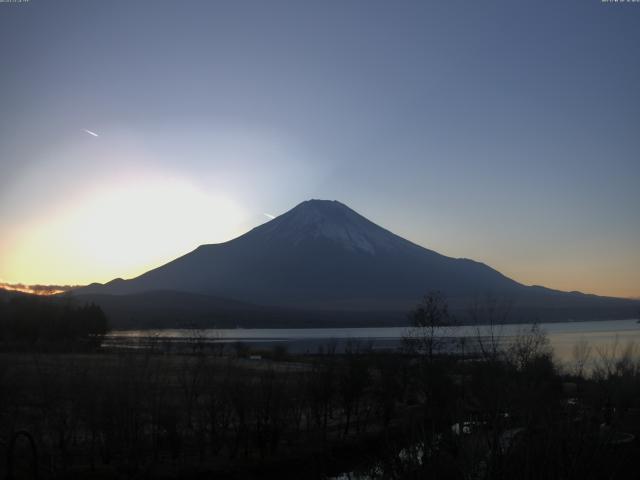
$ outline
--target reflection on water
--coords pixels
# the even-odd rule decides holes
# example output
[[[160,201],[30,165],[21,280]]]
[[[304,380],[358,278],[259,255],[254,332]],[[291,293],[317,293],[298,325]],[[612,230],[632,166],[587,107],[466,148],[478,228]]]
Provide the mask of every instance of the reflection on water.
[[[397,348],[410,329],[406,327],[379,327],[377,328],[320,328],[298,329],[184,329],[130,330],[114,331],[108,335],[106,343],[110,345],[126,344],[134,340],[144,338],[153,338],[159,341],[183,341],[196,339],[203,342],[224,343],[243,342],[249,344],[256,344],[266,347],[270,345],[285,345],[290,352],[301,353],[315,351],[318,347],[331,341],[343,346],[349,340],[369,341],[374,349]],[[547,335],[554,350],[556,360],[561,363],[574,362],[576,345],[588,344],[591,359],[603,354],[623,350],[630,341],[640,345],[640,325],[636,319],[603,321],[547,323],[538,325]],[[531,329],[532,324],[506,324],[492,327],[484,326],[461,326],[440,331],[439,335],[463,339],[472,339],[494,335],[501,338],[508,338]]]

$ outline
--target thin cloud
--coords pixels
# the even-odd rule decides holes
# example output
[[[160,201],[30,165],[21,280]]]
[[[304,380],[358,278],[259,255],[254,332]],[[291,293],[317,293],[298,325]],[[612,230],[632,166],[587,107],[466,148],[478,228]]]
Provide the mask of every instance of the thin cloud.
[[[0,282],[0,290],[4,290],[39,295],[53,295],[63,293],[77,288],[80,286],[66,285],[29,285],[18,283],[11,284],[13,283]]]
[[[87,129],[83,129],[84,132],[90,135],[95,137],[99,137],[100,136],[96,133],[92,131]]]
[[[272,219],[277,218],[273,215],[268,213],[263,213],[264,216],[270,219]]]

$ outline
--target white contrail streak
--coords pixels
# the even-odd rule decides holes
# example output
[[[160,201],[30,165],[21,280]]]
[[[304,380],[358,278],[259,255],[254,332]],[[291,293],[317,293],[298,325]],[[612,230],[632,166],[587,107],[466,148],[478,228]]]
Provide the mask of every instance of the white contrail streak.
[[[263,215],[270,219],[274,219],[275,217],[274,215],[267,213],[263,213]]]
[[[100,136],[96,133],[87,129],[83,129],[84,132],[90,135],[95,137],[99,137]]]

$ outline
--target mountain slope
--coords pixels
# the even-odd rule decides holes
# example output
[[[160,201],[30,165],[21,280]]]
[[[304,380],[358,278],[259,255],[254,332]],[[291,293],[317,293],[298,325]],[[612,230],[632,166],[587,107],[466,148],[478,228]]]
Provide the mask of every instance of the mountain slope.
[[[81,292],[128,294],[156,290],[170,290],[215,295],[258,304],[320,309],[403,309],[412,304],[426,291],[438,289],[455,298],[469,298],[491,292],[515,295],[523,286],[485,265],[471,260],[450,258],[416,245],[376,225],[339,202],[333,201],[311,200],[302,203],[286,213],[229,242],[202,246],[184,256],[131,280],[115,280],[103,286],[95,285],[85,288]]]
[[[406,321],[406,313],[427,291],[438,290],[444,293],[452,310],[461,314],[473,303],[490,295],[511,305],[511,321],[630,318],[637,313],[640,303],[635,301],[558,291],[536,286],[525,286],[478,262],[447,257],[412,243],[380,227],[337,201],[310,200],[229,242],[202,246],[179,258],[131,280],[116,279],[104,285],[94,284],[75,291],[82,298],[90,298],[109,306],[121,319],[139,323],[134,317],[162,323],[198,321],[199,325],[208,321],[234,325],[240,317],[245,325],[298,325],[350,322],[375,324]]]

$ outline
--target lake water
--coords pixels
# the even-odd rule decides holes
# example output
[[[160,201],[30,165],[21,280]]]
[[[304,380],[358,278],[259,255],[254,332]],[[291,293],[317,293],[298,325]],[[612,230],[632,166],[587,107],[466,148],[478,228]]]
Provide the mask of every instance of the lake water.
[[[283,344],[292,353],[316,352],[319,347],[332,343],[337,345],[339,351],[348,342],[354,340],[370,343],[374,349],[392,349],[398,347],[403,337],[409,333],[409,327],[381,327],[379,328],[319,328],[297,329],[216,329],[193,330],[189,329],[133,330],[112,331],[104,343],[111,346],[126,345],[134,345],[141,340],[152,339],[162,342],[187,342],[193,340],[217,343],[230,343],[241,342],[255,347],[268,348]],[[574,346],[580,342],[587,342],[591,349],[592,356],[597,356],[601,352],[609,352],[616,348],[620,352],[630,341],[640,345],[640,324],[636,319],[603,321],[542,323],[538,325],[547,335],[553,348],[556,359],[560,362],[570,362],[573,357]],[[438,335],[462,339],[473,339],[491,334],[491,329],[486,326],[461,326],[439,330]],[[494,327],[493,332],[497,337],[508,338],[531,329],[532,324],[507,324]]]

